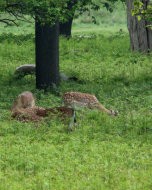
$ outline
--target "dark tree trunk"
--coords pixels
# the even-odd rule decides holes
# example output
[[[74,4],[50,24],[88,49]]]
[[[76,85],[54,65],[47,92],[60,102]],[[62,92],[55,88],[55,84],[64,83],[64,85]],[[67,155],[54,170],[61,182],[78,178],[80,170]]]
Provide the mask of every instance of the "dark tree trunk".
[[[62,23],[60,23],[60,35],[62,35],[68,38],[71,37],[71,33],[73,20],[75,12],[75,5],[77,4],[78,0],[70,0],[68,3],[67,8],[69,13],[70,10],[70,14],[71,14],[69,18],[66,22]]]
[[[149,25],[148,24],[148,22],[144,20],[137,21],[139,20],[135,17],[137,16],[132,16],[131,11],[133,8],[133,0],[126,0],[127,8],[127,24],[129,32],[130,38],[130,46],[132,51],[148,52],[152,50],[152,30],[151,30],[145,26]],[[147,6],[147,1],[144,0],[143,3],[144,1],[145,6]]]
[[[58,85],[59,83],[59,25],[58,23],[53,26],[46,25],[42,25],[38,22],[35,22],[35,35],[36,55],[36,88],[39,89],[46,89],[51,87],[54,85]]]
[[[70,17],[68,21],[64,23],[60,23],[60,35],[64,35],[63,36],[68,38],[71,37],[71,32],[72,28],[73,16],[71,19]]]

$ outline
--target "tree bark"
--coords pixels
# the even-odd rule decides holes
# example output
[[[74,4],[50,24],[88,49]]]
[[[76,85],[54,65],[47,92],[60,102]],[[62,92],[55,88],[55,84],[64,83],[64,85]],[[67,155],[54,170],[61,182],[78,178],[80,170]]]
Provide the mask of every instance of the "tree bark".
[[[127,24],[129,32],[130,40],[130,47],[132,51],[147,52],[151,51],[152,49],[152,30],[146,27],[149,23],[143,19],[139,21],[138,20],[136,17],[137,16],[132,16],[131,11],[133,8],[133,0],[126,0],[127,8]],[[146,8],[148,1],[149,0],[143,0]]]
[[[51,87],[54,85],[58,85],[59,83],[59,25],[57,22],[54,26],[50,26],[46,24],[42,25],[37,20],[35,23],[35,31],[36,59],[36,88],[39,89],[46,89]]]
[[[71,19],[70,17],[68,21],[64,23],[60,23],[60,35],[64,36],[65,37],[70,38],[71,36],[72,27],[73,17]]]
[[[75,12],[75,5],[77,4],[78,0],[70,0],[67,5],[68,13],[70,10],[70,14],[71,14],[67,21],[63,23],[60,23],[60,35],[62,35],[68,38],[72,37],[71,36],[72,25]]]

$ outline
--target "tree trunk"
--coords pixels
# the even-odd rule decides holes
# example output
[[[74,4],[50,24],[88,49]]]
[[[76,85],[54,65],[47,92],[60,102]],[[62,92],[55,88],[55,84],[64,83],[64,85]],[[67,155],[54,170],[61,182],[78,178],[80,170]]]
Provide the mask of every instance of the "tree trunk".
[[[68,38],[71,37],[71,32],[72,28],[73,16],[71,19],[70,17],[68,21],[64,23],[60,23],[60,35],[64,35],[63,36]]]
[[[152,30],[146,27],[148,24],[148,22],[144,20],[137,21],[139,20],[135,17],[137,16],[132,16],[131,11],[133,8],[133,0],[126,0],[127,8],[127,24],[129,32],[130,38],[130,46],[132,51],[148,52],[152,50]],[[144,0],[143,3],[144,1],[145,6],[147,6],[147,1]]]
[[[62,35],[68,38],[71,37],[72,24],[75,12],[75,5],[77,4],[78,0],[70,0],[67,5],[68,13],[70,10],[70,14],[71,14],[67,21],[63,23],[60,23],[60,35]]]
[[[35,29],[35,35],[36,55],[36,88],[39,89],[46,89],[51,87],[54,85],[58,85],[59,83],[59,24],[57,23],[53,26],[46,25],[42,25],[37,21],[36,20]]]

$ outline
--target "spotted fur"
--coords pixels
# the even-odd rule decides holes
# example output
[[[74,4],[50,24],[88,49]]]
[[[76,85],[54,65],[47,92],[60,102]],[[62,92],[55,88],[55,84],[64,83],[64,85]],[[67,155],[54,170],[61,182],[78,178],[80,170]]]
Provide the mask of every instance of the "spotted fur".
[[[95,95],[87,94],[88,93],[74,92],[66,92],[63,96],[63,101],[65,106],[70,107],[76,108],[77,107],[86,107],[91,109],[95,109],[95,108],[110,115],[117,115],[117,112],[113,110],[110,110],[104,107],[98,100]]]

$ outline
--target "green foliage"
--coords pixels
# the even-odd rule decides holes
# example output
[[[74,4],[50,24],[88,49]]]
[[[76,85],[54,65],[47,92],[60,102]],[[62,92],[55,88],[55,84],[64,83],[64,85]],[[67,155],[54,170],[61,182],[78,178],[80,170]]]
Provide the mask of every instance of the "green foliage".
[[[30,28],[27,33],[23,34],[18,32],[17,28],[14,28],[14,34],[2,35],[0,46],[0,88],[1,86],[0,98],[0,189],[15,190],[61,190],[65,189],[76,190],[112,190],[122,190],[126,189],[135,190],[149,190],[152,186],[152,182],[151,178],[152,174],[152,109],[151,105],[152,99],[152,78],[151,74],[152,68],[152,56],[135,53],[131,53],[129,49],[129,38],[123,27],[120,34],[119,27],[113,31],[110,32],[101,26],[97,33],[93,26],[87,25],[81,31],[81,26],[78,24],[73,32],[74,38],[67,40],[62,37],[60,47],[60,58],[61,62],[60,67],[61,71],[70,76],[75,76],[79,79],[78,82],[62,82],[59,88],[61,94],[67,91],[79,91],[95,94],[98,98],[106,107],[116,109],[120,112],[119,116],[114,118],[98,112],[84,109],[77,112],[78,127],[71,133],[67,133],[67,126],[64,126],[62,122],[50,119],[39,124],[27,123],[21,123],[11,119],[10,114],[10,108],[15,97],[23,91],[28,90],[32,91],[36,95],[37,101],[37,105],[41,106],[50,107],[61,105],[61,98],[50,92],[45,93],[42,91],[35,90],[35,76],[28,76],[20,80],[15,80],[13,74],[16,67],[28,63],[34,63],[34,50],[33,35],[26,37],[30,31],[35,31]],[[14,43],[19,40],[22,43]]]
[[[133,15],[137,15],[138,20],[141,20],[143,18],[149,21],[152,21],[152,5],[150,1],[148,2],[145,1],[143,4],[143,2],[139,0],[135,0],[134,3],[134,10],[133,8],[132,13]]]
[[[90,14],[90,10],[94,10],[97,11],[104,7],[109,11],[112,12],[113,10],[113,4],[119,0],[108,0],[104,1],[94,0],[72,0],[72,2],[69,0],[55,0],[57,1],[51,0],[32,0],[34,1],[28,0],[12,0],[8,1],[6,0],[2,0],[0,3],[0,21],[5,23],[8,24],[14,24],[16,19],[21,19],[26,20],[24,16],[29,15],[35,19],[43,24],[47,23],[48,24],[53,24],[57,21],[61,22],[65,22],[69,17],[73,16],[73,13],[77,10],[78,15],[82,15],[85,12],[89,12]],[[3,18],[3,14],[4,12],[8,12],[13,18]],[[95,24],[96,20],[94,16],[92,16],[92,19]],[[70,9],[69,7],[70,4]]]
[[[32,0],[34,1],[28,0],[12,0],[10,1],[2,1],[2,3],[0,3],[0,8],[1,12],[7,12],[11,15],[15,17],[17,19],[24,18],[24,15],[29,15],[35,18],[40,22],[43,24],[46,23],[54,24],[58,19],[58,21],[62,20],[62,21],[66,19],[67,11],[66,13],[67,3],[68,0],[56,0],[58,1],[49,0],[43,1],[45,0]]]

